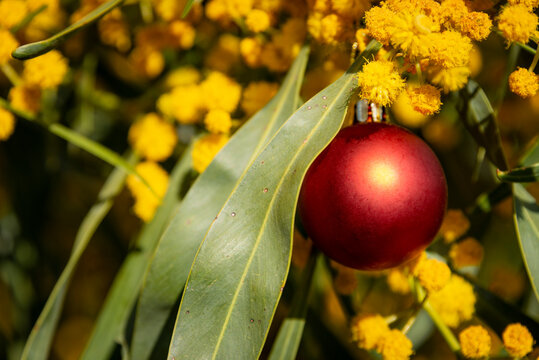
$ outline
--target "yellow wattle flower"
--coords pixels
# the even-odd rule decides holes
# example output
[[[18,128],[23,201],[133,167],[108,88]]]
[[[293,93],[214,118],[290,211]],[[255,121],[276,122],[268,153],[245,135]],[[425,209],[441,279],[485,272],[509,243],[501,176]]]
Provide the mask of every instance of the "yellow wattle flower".
[[[419,264],[418,273],[417,277],[421,285],[430,293],[439,291],[444,288],[449,281],[451,276],[451,272],[448,266],[444,263],[438,260],[432,259],[426,259]]]
[[[438,112],[442,104],[440,98],[440,90],[433,86],[428,84],[417,87],[409,87],[407,90],[407,94],[409,97],[412,108],[423,115],[431,115]]]
[[[534,13],[530,12],[527,6],[523,4],[518,4],[516,5],[511,5],[504,7],[498,17],[498,27],[508,42],[520,42],[525,44],[529,41],[529,37],[535,32],[538,24],[538,17]]]
[[[207,134],[196,141],[193,146],[192,155],[193,167],[197,172],[202,173],[207,167],[211,162],[215,156],[221,149],[225,145],[228,140],[228,136],[223,134]]]
[[[0,29],[0,65],[4,64],[12,59],[11,54],[19,45],[18,41],[15,38],[10,31],[4,29]]]
[[[156,161],[162,161],[168,158],[172,153],[177,142],[177,136],[174,126],[160,118],[156,113],[149,113],[144,116],[134,124],[130,128],[128,136],[129,141],[136,153],[149,160]]]
[[[539,88],[539,77],[535,73],[524,68],[520,67],[509,75],[509,87],[512,92],[518,95],[523,98],[527,98],[532,97],[538,92]]]
[[[8,98],[12,107],[17,110],[21,111],[26,112],[33,115],[37,114],[41,108],[41,96],[42,92],[40,87],[34,85],[22,84],[23,85],[18,85],[11,88],[8,95]]]
[[[10,137],[14,130],[15,126],[15,118],[13,114],[7,110],[3,108],[0,107],[0,141],[6,140]]]
[[[465,329],[459,333],[459,339],[462,353],[466,358],[475,359],[483,358],[489,355],[491,347],[491,339],[488,331],[481,326],[478,325],[474,326],[470,326]]]
[[[531,334],[527,328],[519,323],[515,323],[507,326],[502,335],[503,342],[506,349],[508,353],[512,356],[516,358],[521,358],[525,356],[532,351],[534,340]]]
[[[481,262],[483,258],[483,247],[475,238],[469,237],[459,242],[452,244],[449,253],[453,266],[458,269],[463,267],[470,266],[478,266]]]
[[[270,18],[269,14],[262,10],[257,9],[253,9],[248,13],[246,18],[245,23],[248,29],[253,32],[256,33],[262,32],[266,30],[270,27]]]
[[[453,328],[457,327],[460,323],[471,319],[474,312],[476,299],[472,285],[457,275],[452,275],[449,281],[444,288],[439,291],[429,294],[429,301],[433,307],[438,313],[444,323]]]
[[[408,280],[408,277],[404,274],[402,270],[398,269],[392,269],[387,275],[386,281],[390,289],[394,292],[400,294],[406,294],[410,293],[410,288]]]
[[[247,116],[251,116],[263,107],[278,92],[279,86],[277,83],[273,83],[262,81],[252,82],[244,89],[242,98],[240,106]]]
[[[229,113],[225,111],[219,109],[215,109],[207,113],[205,117],[204,122],[206,129],[211,133],[220,134],[218,133],[229,134],[232,124],[232,120]]]
[[[375,60],[377,61],[372,61],[365,65],[362,70],[358,75],[358,84],[360,88],[360,97],[381,106],[386,106],[391,104],[405,88],[405,82],[396,69],[394,63],[384,60]]]
[[[22,76],[25,82],[30,85],[35,85],[45,89],[58,87],[62,82],[69,68],[68,65],[68,61],[58,50],[53,50],[45,54],[24,62],[24,68]]]
[[[126,184],[135,199],[135,203],[133,209],[136,215],[144,221],[147,222],[152,219],[157,208],[160,205],[162,198],[165,194],[168,187],[169,179],[168,173],[155,162],[148,161],[137,164],[135,168],[137,172],[148,184],[152,189],[151,191],[147,186],[134,175],[127,176]]]
[[[376,350],[380,352],[385,360],[408,360],[413,353],[412,343],[401,330],[393,329],[386,334],[378,344]]]
[[[216,109],[220,109],[225,111],[231,113],[235,110],[241,98],[242,88],[236,81],[222,73],[213,70],[201,84],[202,98],[205,107],[209,110]]]
[[[377,314],[361,314],[354,319],[352,321],[351,329],[353,340],[357,342],[359,347],[368,350],[375,349],[378,344],[390,331],[388,326],[384,318]]]

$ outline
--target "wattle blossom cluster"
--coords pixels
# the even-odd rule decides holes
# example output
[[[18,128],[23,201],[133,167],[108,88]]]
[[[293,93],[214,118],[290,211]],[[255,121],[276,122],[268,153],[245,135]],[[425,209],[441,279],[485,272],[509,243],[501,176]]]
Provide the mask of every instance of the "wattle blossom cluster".
[[[360,96],[372,102],[385,106],[394,102],[404,90],[406,97],[414,110],[424,115],[429,115],[439,111],[441,104],[441,91],[446,92],[462,89],[471,73],[470,64],[473,42],[486,39],[493,24],[486,13],[470,9],[463,0],[446,0],[439,2],[432,0],[416,0],[410,1],[390,0],[383,2],[365,13],[365,24],[369,36],[382,43],[387,51],[380,60],[375,60],[368,64],[359,75]],[[406,87],[401,76],[417,80]],[[364,32],[358,32],[358,41],[365,42]]]

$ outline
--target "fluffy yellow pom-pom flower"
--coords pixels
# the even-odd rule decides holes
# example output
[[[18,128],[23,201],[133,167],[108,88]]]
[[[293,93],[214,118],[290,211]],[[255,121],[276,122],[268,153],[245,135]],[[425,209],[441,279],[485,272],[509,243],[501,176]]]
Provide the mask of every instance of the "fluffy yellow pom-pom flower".
[[[203,113],[204,104],[202,92],[199,85],[193,84],[192,85],[178,86],[172,89],[171,91],[160,96],[157,101],[157,107],[160,112],[166,116],[172,117],[182,124],[192,124],[199,121]]]
[[[396,15],[395,13],[386,7],[380,7],[376,6],[371,8],[370,10],[365,13],[365,23],[370,35],[375,39],[385,45],[388,45],[391,38],[392,30],[394,26],[393,24],[393,20]]]
[[[436,292],[441,290],[448,282],[451,276],[451,272],[448,266],[444,263],[438,260],[432,259],[426,259],[419,264],[418,273],[418,279],[421,285],[429,292]]]
[[[0,108],[0,141],[8,139],[10,137],[14,130],[15,124],[15,118],[13,114],[3,108]]]
[[[524,326],[518,323],[514,323],[507,326],[502,335],[504,345],[509,354],[514,357],[519,358],[523,357],[532,351],[534,340],[531,334],[528,329]]]
[[[198,83],[201,77],[200,71],[194,67],[190,66],[183,66],[185,67],[180,67],[172,71],[167,75],[166,82],[166,87],[173,88],[179,86],[193,85]]]
[[[415,110],[411,103],[410,95],[408,95],[408,91],[403,91],[392,105],[391,110],[394,115],[396,120],[407,127],[418,128],[423,126],[428,120],[428,116],[422,114]]]
[[[392,269],[387,275],[386,281],[390,289],[394,292],[400,294],[406,294],[410,293],[410,288],[407,276],[399,269]]]
[[[0,3],[0,26],[9,29],[17,25],[24,19],[28,12],[28,7],[26,1],[18,0],[2,0]]]
[[[531,97],[535,95],[539,89],[539,81],[538,77],[535,73],[528,70],[524,68],[519,67],[516,71],[512,72],[509,77],[509,87],[512,92],[518,95],[523,98]]]
[[[378,344],[390,331],[388,326],[384,318],[376,314],[361,314],[352,321],[351,329],[353,338],[354,341],[358,342],[358,347],[368,350],[374,349]]]
[[[220,149],[225,145],[228,140],[228,136],[221,134],[208,134],[199,139],[194,143],[192,153],[193,168],[198,172],[201,173],[206,169]]]
[[[36,85],[42,88],[53,88],[60,85],[68,69],[68,61],[58,50],[53,50],[36,58],[25,61],[24,65],[23,78],[28,84]]]
[[[240,85],[232,79],[222,73],[214,71],[201,83],[201,88],[205,107],[210,110],[215,109],[220,109],[232,113],[236,108],[240,100],[242,89]]]
[[[395,66],[392,62],[383,60],[378,60],[376,61],[372,61],[364,66],[362,71],[358,75],[358,83],[361,89],[360,92],[360,97],[381,106],[391,105],[403,90],[405,86],[405,82],[395,68]]]
[[[263,42],[258,38],[254,38],[246,37],[241,40],[240,45],[240,53],[242,58],[246,65],[253,68],[257,67],[261,65],[261,56],[263,48]]]
[[[317,40],[323,43],[330,44],[337,44],[344,39],[347,34],[347,24],[342,17],[336,14],[331,14],[322,18],[320,24],[320,34]]]
[[[467,82],[471,72],[470,68],[467,66],[461,66],[457,67],[445,68],[441,66],[430,66],[427,68],[427,72],[430,82],[441,87],[445,93],[453,91],[459,90],[465,86]]]
[[[391,29],[391,43],[395,46],[403,50],[410,57],[414,59],[427,57],[434,42],[431,38],[432,33],[439,30],[439,25],[429,17],[420,13],[412,13],[405,12],[396,14],[393,20],[393,26]]]
[[[529,11],[527,6],[523,4],[506,6],[502,11],[498,17],[498,27],[508,42],[518,42],[527,43],[530,37],[536,30],[538,23],[538,18],[536,15]]]
[[[381,353],[384,360],[408,360],[413,352],[412,346],[412,342],[400,331],[396,329],[388,331],[377,346],[377,350]]]
[[[539,0],[508,0],[509,4],[513,5],[522,4],[526,6],[530,11],[539,6]]]
[[[432,45],[430,48],[429,59],[435,64],[445,68],[449,68],[468,65],[469,60],[471,51],[472,51],[472,44],[469,38],[460,34],[458,31],[445,31],[444,32],[431,35],[432,41]]]
[[[414,110],[424,115],[430,115],[435,113],[439,111],[441,105],[440,94],[440,90],[435,87],[431,85],[426,84],[418,87],[413,87],[406,90],[410,100],[410,103]]]
[[[136,152],[149,160],[158,161],[164,160],[171,155],[177,142],[177,137],[174,126],[164,120],[154,113],[149,113],[131,126],[128,136],[129,141]]]
[[[264,106],[277,92],[279,87],[277,83],[273,83],[261,81],[259,82],[252,82],[246,87],[244,91],[243,96],[241,103],[241,108],[243,109],[247,116],[251,116]]]
[[[471,285],[459,276],[453,275],[447,284],[442,290],[433,293],[429,295],[429,300],[431,304],[438,313],[444,323],[451,327],[456,327],[462,322],[471,319],[475,309],[476,298]]]
[[[458,24],[458,28],[460,32],[474,40],[478,41],[485,40],[489,35],[493,24],[488,15],[488,14],[481,12],[471,12],[466,16],[461,19]]]
[[[4,64],[8,62],[8,61],[12,59],[11,55],[12,51],[18,47],[19,43],[8,30],[0,29],[0,64]]]
[[[41,108],[41,89],[37,86],[22,84],[23,85],[18,85],[11,88],[8,95],[8,98],[13,108],[20,111],[26,112],[33,115],[39,112]]]
[[[489,354],[491,346],[491,340],[490,336],[487,331],[481,326],[475,325],[477,326],[469,326],[464,330],[460,332],[459,337],[459,342],[460,340],[462,354],[466,357],[472,359],[476,359],[485,357]]]
[[[156,163],[152,162],[143,162],[138,164],[135,168],[137,172],[148,184],[152,189],[151,191],[147,186],[134,175],[128,175],[126,182],[127,186],[135,199],[135,204],[133,208],[136,215],[144,221],[147,222],[152,219],[157,208],[160,204],[162,198],[165,194],[168,187],[169,178],[167,172]]]
[[[443,236],[446,243],[450,243],[454,241],[466,233],[470,227],[470,222],[468,219],[460,209],[449,209],[444,217],[442,224],[440,228],[439,233]]]
[[[467,266],[478,266],[482,260],[483,256],[483,247],[475,238],[469,237],[458,243],[452,245],[450,250],[449,255],[455,268],[461,268]]]
[[[232,125],[232,121],[229,113],[223,110],[215,109],[217,110],[212,110],[206,114],[204,121],[205,126],[208,131],[212,133],[221,133],[228,134]]]
[[[268,29],[270,25],[270,19],[269,15],[265,11],[257,9],[252,9],[247,15],[245,22],[246,25],[249,30],[255,33],[262,32]]]

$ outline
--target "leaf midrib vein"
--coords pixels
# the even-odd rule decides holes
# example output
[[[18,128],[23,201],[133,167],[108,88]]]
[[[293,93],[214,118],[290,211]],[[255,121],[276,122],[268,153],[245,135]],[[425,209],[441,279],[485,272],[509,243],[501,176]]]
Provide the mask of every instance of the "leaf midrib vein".
[[[238,283],[228,310],[212,356],[212,360],[215,360],[223,338],[225,330],[227,327],[231,317],[234,304],[236,303],[244,281],[255,255],[263,233],[266,226],[270,211],[275,200],[283,183],[287,173],[295,162],[297,158],[303,151],[299,150],[290,161],[286,167],[284,172],[275,189],[274,196],[272,197],[265,213],[263,222],[254,244],[254,246],[248,259],[246,266]],[[307,139],[309,139],[312,135],[322,124],[332,108],[333,108],[344,91],[348,88],[348,84],[354,76],[352,75],[348,75],[349,77],[339,91],[335,97],[335,101],[327,108],[318,122],[308,134]],[[300,147],[300,149],[304,146],[303,142]]]

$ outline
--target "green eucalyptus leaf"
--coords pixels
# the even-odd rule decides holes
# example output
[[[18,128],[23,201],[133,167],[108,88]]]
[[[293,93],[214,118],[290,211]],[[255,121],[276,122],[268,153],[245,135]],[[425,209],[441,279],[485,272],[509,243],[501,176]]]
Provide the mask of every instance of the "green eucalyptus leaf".
[[[182,12],[181,17],[184,18],[187,16],[191,9],[195,1],[196,0],[187,0],[187,1]]]
[[[512,188],[510,182],[502,182],[495,188],[489,192],[483,193],[477,197],[475,202],[469,213],[475,211],[480,211],[486,213],[490,212],[494,206],[512,194]],[[519,160],[519,165],[522,167],[527,167],[539,162],[539,136]]]
[[[213,220],[238,182],[248,164],[294,111],[308,58],[308,48],[304,47],[294,62],[279,91],[269,103],[238,130],[189,190],[170,225],[160,241],[145,280],[137,311],[132,346],[132,356],[134,360],[147,359],[155,345],[159,335],[181,294],[197,250]]]
[[[497,175],[500,180],[510,182],[532,182],[539,181],[539,162],[529,166],[525,167],[517,168],[507,171],[498,171]]]
[[[48,5],[44,4],[45,5],[42,5],[36,9],[30,12],[17,24],[10,29],[11,32],[15,34],[16,33],[20,30],[27,26],[36,16],[47,9]]]
[[[302,337],[305,324],[308,307],[308,300],[314,273],[316,268],[318,256],[312,254],[302,274],[302,278],[298,288],[294,290],[294,295],[290,312],[287,316],[280,328],[276,339],[273,345],[269,356],[269,360],[292,360],[296,359],[297,354]]]
[[[191,155],[191,149],[187,148],[177,163],[170,176],[169,186],[161,204],[157,210],[153,219],[143,227],[132,251],[128,254],[115,278],[104,304],[100,312],[90,338],[80,359],[104,359],[108,358],[116,342],[120,339],[134,306],[142,284],[144,274],[149,264],[151,256],[164,230],[170,219],[174,209],[178,206],[180,191],[192,168]]]
[[[76,32],[98,20],[109,12],[122,4],[125,0],[109,0],[101,5],[79,20],[53,36],[44,40],[39,41],[23,45],[13,51],[12,55],[15,59],[24,60],[30,59],[46,53],[58,46],[61,43]]]
[[[521,250],[524,263],[530,279],[532,287],[538,300],[539,298],[539,261],[539,207],[534,197],[526,191],[522,184],[513,184],[514,204],[514,217],[515,227]]]
[[[535,141],[522,157],[520,163],[523,166],[530,166],[533,164],[539,163],[539,137],[536,137]]]
[[[251,164],[211,225],[196,255],[182,299],[168,355],[168,360],[191,359],[215,359],[219,358],[256,359],[261,351],[287,277],[291,253],[291,244],[297,198],[303,177],[312,161],[327,145],[338,132],[344,120],[349,101],[357,86],[356,74],[362,67],[366,60],[374,55],[382,45],[372,42],[345,74],[307,102],[289,118]]]
[[[485,148],[487,156],[494,165],[502,170],[507,170],[508,168],[501,142],[499,130],[496,121],[496,116],[488,98],[480,86],[474,80],[469,80],[466,86],[460,92],[460,98],[459,111],[461,115],[461,119],[467,129],[476,141],[478,145]]]
[[[123,188],[127,174],[120,168],[115,168],[109,176],[102,188],[98,196],[98,200],[92,207],[83,220],[76,236],[72,252],[67,264],[54,287],[25,345],[21,359],[37,360],[42,359],[47,359],[61,312],[67,289],[70,280],[76,268],[78,262],[97,228],[111,208],[113,204],[114,198]],[[133,163],[135,158],[132,154],[126,162]]]

